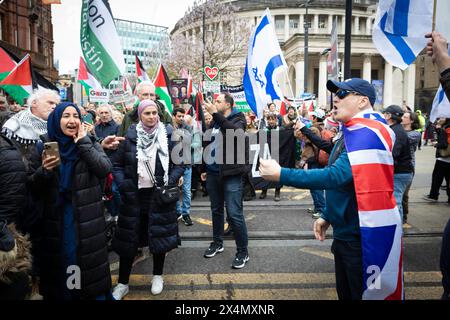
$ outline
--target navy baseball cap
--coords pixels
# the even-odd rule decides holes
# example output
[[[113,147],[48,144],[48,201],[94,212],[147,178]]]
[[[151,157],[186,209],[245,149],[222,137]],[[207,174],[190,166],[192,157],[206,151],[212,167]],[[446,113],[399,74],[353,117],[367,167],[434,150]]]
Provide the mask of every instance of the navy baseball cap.
[[[327,83],[327,88],[330,92],[335,93],[340,89],[357,92],[358,93],[369,98],[371,105],[374,106],[376,99],[376,94],[375,89],[368,81],[358,78],[351,78],[341,82],[330,80]]]

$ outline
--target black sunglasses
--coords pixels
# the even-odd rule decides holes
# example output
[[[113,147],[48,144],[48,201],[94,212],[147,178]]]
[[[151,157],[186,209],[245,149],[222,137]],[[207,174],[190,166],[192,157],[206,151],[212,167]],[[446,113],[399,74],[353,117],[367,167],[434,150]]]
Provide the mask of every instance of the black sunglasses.
[[[358,95],[360,96],[361,94],[355,91],[352,91],[343,89],[339,89],[335,94],[340,99],[344,99],[346,97],[350,94]]]

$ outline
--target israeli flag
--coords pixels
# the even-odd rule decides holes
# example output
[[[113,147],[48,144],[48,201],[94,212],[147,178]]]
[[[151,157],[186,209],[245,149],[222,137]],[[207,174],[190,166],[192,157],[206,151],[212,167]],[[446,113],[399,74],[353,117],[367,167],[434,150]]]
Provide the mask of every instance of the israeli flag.
[[[403,70],[415,61],[418,54],[425,48],[428,39],[425,38],[425,34],[432,31],[432,25],[434,2],[433,0],[380,0],[372,36],[374,44],[384,59],[393,65]]]
[[[430,120],[431,122],[435,122],[438,118],[450,118],[450,102],[443,89],[441,84],[438,90],[434,100],[433,102],[432,109],[430,113]],[[450,47],[449,49],[449,55],[450,53]]]
[[[283,95],[280,87],[276,79],[277,74],[287,69],[287,65],[279,45],[272,22],[272,20],[269,9],[266,10],[250,39],[247,59],[243,82],[246,99],[252,110],[258,118],[262,118],[264,109],[267,105],[275,100],[283,100]]]

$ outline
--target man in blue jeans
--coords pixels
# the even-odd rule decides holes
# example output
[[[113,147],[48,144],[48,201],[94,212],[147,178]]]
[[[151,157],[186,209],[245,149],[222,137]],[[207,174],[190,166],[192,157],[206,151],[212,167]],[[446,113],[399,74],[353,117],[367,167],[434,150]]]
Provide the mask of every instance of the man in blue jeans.
[[[183,177],[183,183],[181,192],[182,196],[182,200],[177,202],[176,207],[178,218],[181,219],[186,226],[192,226],[193,224],[190,216],[191,200],[191,191],[192,169],[192,163],[186,163],[184,172]],[[174,134],[178,134],[183,139],[192,140],[192,128],[184,122],[185,112],[184,108],[175,108],[173,111],[173,116],[172,123],[175,130],[176,130]],[[191,154],[189,148],[189,157]],[[174,138],[175,140],[178,138]]]
[[[246,161],[248,157],[248,149],[237,143],[234,138],[231,142],[225,137],[229,134],[245,136],[246,120],[244,114],[234,109],[234,100],[230,94],[226,93],[218,96],[214,103],[205,103],[206,110],[214,117],[211,123],[211,141],[205,145],[205,154],[209,149],[211,158],[205,159],[206,165],[202,167],[202,180],[206,182],[206,188],[210,197],[213,228],[213,241],[204,254],[204,258],[211,258],[224,251],[223,243],[224,229],[224,204],[226,204],[229,222],[234,233],[237,250],[235,258],[232,263],[232,268],[238,269],[243,268],[249,259],[248,250],[248,237],[246,223],[243,213],[242,190],[242,184],[243,175],[247,173]],[[242,159],[243,152],[245,157]]]
[[[403,220],[403,211],[402,202],[404,193],[407,187],[412,181],[414,168],[412,162],[409,139],[406,132],[401,124],[402,121],[403,111],[398,105],[392,105],[384,109],[383,113],[388,124],[395,134],[396,138],[392,152],[394,163],[394,196],[400,213]]]

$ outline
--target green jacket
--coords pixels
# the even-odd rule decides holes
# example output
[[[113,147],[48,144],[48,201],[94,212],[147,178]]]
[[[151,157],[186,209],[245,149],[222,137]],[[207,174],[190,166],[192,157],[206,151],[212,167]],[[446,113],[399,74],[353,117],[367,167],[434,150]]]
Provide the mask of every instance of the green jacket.
[[[130,126],[139,122],[138,112],[137,112],[140,101],[136,101],[135,105],[133,110],[125,114],[123,121],[118,131],[118,136],[124,137],[126,134]],[[170,124],[172,123],[172,119],[170,114],[165,110],[165,106],[159,101],[157,100],[155,101],[158,107],[158,114],[162,123],[166,124]]]

